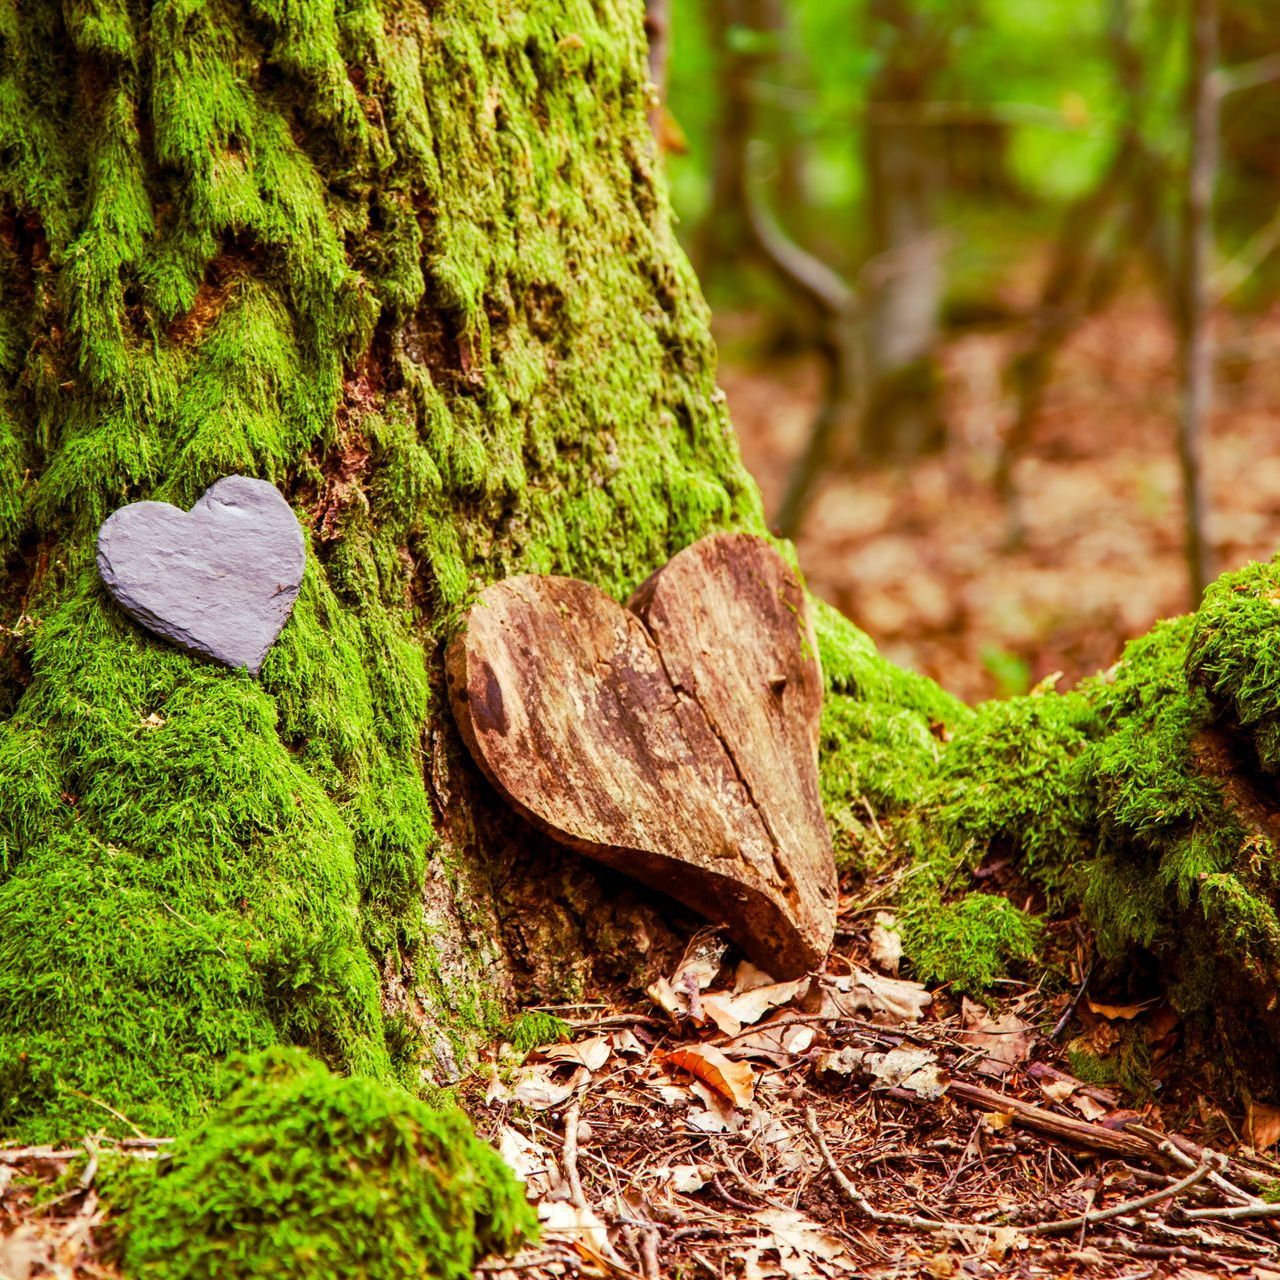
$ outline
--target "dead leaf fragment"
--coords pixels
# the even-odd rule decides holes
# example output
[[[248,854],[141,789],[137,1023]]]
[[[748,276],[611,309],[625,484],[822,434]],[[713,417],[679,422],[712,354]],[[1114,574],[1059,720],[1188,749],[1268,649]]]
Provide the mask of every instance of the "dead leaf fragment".
[[[689,1045],[672,1050],[664,1055],[664,1062],[688,1072],[714,1089],[740,1110],[750,1106],[754,1092],[755,1073],[747,1062],[730,1060],[722,1051],[708,1045]]]
[[[865,1014],[878,1025],[893,1026],[919,1022],[932,1002],[932,997],[922,984],[877,974],[856,968],[851,975],[842,975],[823,987],[823,1014],[855,1017]]]
[[[945,1092],[949,1081],[944,1071],[940,1068],[935,1055],[928,1049],[912,1046],[901,1046],[882,1054],[867,1054],[866,1066],[880,1088],[902,1087],[925,1099],[935,1099]]]
[[[809,989],[809,978],[804,978],[794,981],[757,986],[738,994],[717,991],[706,993],[702,998],[702,1006],[705,1013],[723,1033],[735,1037],[745,1025],[752,1025],[772,1009],[789,1003]]]
[[[1280,1142],[1280,1108],[1271,1105],[1250,1100],[1247,1109],[1246,1136],[1251,1146],[1257,1151],[1263,1151]]]
[[[890,912],[879,912],[870,933],[869,941],[870,959],[881,971],[894,977],[898,975],[899,968],[903,952],[901,936],[898,930],[896,919]]]
[[[984,1056],[975,1069],[983,1074],[998,1078],[1005,1075],[1030,1055],[1034,1039],[1034,1030],[1010,1011],[994,1019],[984,1007],[966,998],[962,1002],[962,1024],[965,1028],[960,1037],[962,1041],[980,1050]]]
[[[576,1063],[590,1071],[595,1072],[605,1065],[612,1053],[612,1046],[609,1036],[598,1036],[568,1044],[557,1045],[544,1048],[541,1052],[543,1057],[550,1061]]]
[[[816,1222],[795,1210],[769,1207],[752,1213],[750,1217],[767,1231],[768,1246],[776,1250],[784,1274],[802,1280],[834,1270],[852,1272],[857,1269],[841,1241]]]
[[[1145,1010],[1154,1006],[1158,1001],[1152,1000],[1141,1003],[1125,1005],[1115,1005],[1098,1003],[1090,999],[1087,1004],[1090,1011],[1109,1020],[1132,1020]]]

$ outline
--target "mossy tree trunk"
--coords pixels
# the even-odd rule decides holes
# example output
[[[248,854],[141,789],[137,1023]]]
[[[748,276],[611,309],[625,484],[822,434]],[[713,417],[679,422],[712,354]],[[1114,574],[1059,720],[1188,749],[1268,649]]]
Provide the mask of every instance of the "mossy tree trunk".
[[[517,995],[571,1000],[599,976],[633,977],[664,956],[689,924],[669,906],[554,848],[505,813],[462,752],[442,695],[442,646],[470,594],[490,580],[525,569],[585,577],[620,597],[677,550],[713,528],[763,529],[757,493],[742,471],[715,378],[706,312],[672,231],[648,130],[642,1],[298,2],[0,2],[0,849],[0,1131],[40,1140],[129,1121],[155,1133],[187,1125],[222,1088],[227,1054],[284,1041],[310,1048],[335,1067],[418,1084],[452,1075],[458,1050],[501,1018]],[[1158,820],[1128,814],[1133,787],[1106,798],[1108,743],[1153,717],[1191,763],[1187,717],[1210,713],[1170,658],[1088,696],[1033,698],[976,713],[884,662],[851,626],[820,612],[829,698],[823,788],[845,858],[875,856],[865,799],[920,861],[907,920],[922,970],[939,969],[937,939],[978,919],[989,965],[1026,960],[1035,925],[1006,900],[943,902],[961,881],[943,867],[1013,842],[1053,893],[1075,892],[1066,862],[1104,858],[1151,887],[1149,919],[1168,929],[1177,903],[1207,900],[1191,870],[1146,869],[1178,845],[1168,823],[1211,821],[1209,782],[1166,772],[1150,784],[1171,792]],[[202,662],[147,637],[107,601],[92,564],[95,529],[113,507],[145,496],[189,506],[212,481],[238,471],[279,484],[308,529],[308,567],[297,609],[258,681]],[[1218,843],[1203,854],[1226,902],[1239,847]],[[1262,913],[1269,852],[1240,900]],[[1113,930],[1118,947],[1159,942],[1134,928]],[[1234,689],[1222,655],[1202,664]]]

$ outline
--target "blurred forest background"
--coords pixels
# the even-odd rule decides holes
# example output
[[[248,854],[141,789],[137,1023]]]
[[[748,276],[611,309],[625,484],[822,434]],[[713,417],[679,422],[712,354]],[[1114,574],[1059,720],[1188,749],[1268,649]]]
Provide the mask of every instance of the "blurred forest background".
[[[665,95],[653,112],[684,240],[713,306],[730,409],[774,527],[796,539],[811,586],[871,632],[887,654],[970,698],[1024,691],[1060,671],[1065,686],[1115,661],[1124,640],[1193,605],[1206,577],[1280,550],[1280,0],[648,0],[654,79]]]

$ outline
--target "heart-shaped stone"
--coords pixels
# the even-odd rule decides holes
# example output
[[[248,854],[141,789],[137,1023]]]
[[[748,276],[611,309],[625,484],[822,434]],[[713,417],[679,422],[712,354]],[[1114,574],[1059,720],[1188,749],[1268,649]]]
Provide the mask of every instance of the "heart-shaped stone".
[[[670,895],[726,928],[747,954],[776,977],[793,977],[818,965],[833,938],[837,900],[836,872],[818,788],[817,757],[822,681],[803,590],[796,575],[764,539],[747,535],[712,535],[682,551],[638,589],[626,609],[585,581],[529,574],[497,582],[479,595],[446,656],[451,704],[467,746],[486,775],[523,815],[558,840]]]
[[[147,629],[185,649],[257,675],[265,657],[287,621],[299,591],[305,566],[305,545],[298,519],[277,489],[266,481],[236,475],[223,478],[210,487],[187,513],[167,503],[144,501],[125,506],[108,517],[98,533],[97,566],[107,589],[125,611]]]

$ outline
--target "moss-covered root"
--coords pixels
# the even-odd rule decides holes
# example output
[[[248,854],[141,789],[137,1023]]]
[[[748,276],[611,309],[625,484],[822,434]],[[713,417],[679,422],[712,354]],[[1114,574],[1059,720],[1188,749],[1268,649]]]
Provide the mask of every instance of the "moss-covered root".
[[[300,1050],[273,1049],[241,1063],[243,1078],[203,1125],[178,1141],[171,1158],[140,1175],[125,1196],[123,1262],[126,1276],[153,1280],[224,1280],[332,1276],[364,1277],[370,1280],[462,1280],[484,1254],[509,1252],[534,1232],[534,1217],[516,1181],[493,1151],[477,1140],[461,1112],[433,1110],[402,1091],[369,1077],[340,1078]]]

